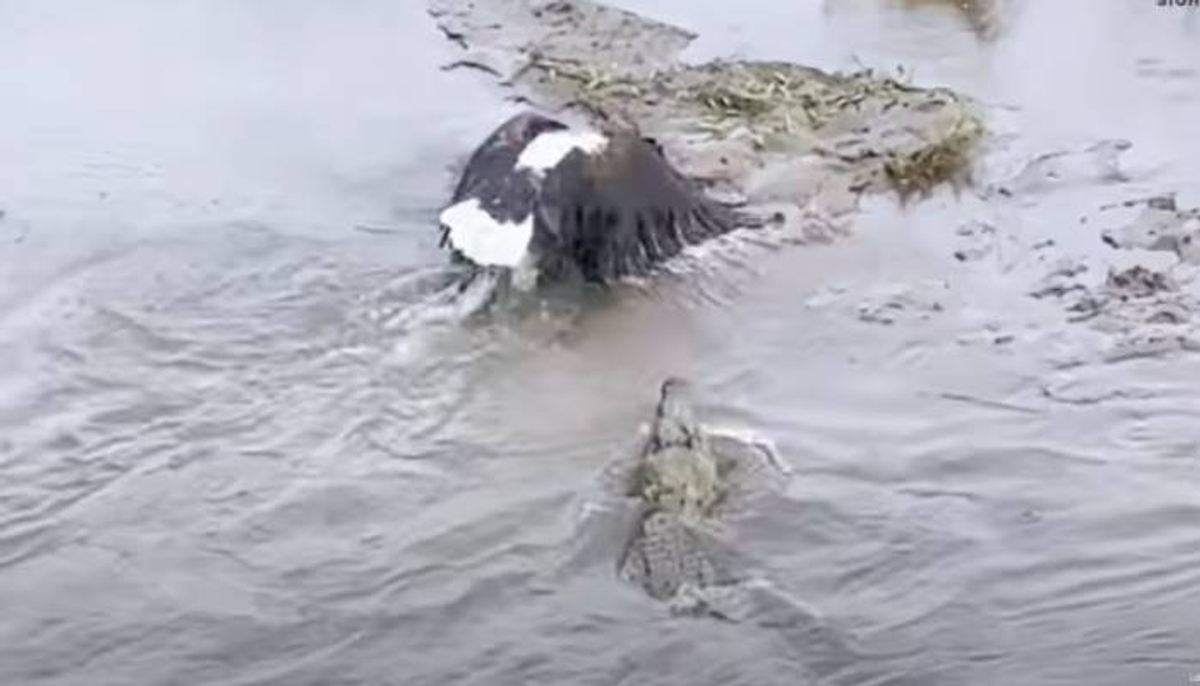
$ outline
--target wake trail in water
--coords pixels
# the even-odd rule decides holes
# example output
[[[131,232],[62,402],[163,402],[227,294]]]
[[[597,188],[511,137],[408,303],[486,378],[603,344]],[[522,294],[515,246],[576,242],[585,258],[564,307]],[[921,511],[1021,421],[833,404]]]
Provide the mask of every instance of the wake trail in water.
[[[687,307],[710,307],[729,308],[741,296],[748,284],[763,277],[764,271],[760,264],[766,258],[791,248],[831,242],[835,236],[846,234],[847,228],[838,219],[812,206],[802,211],[781,213],[759,226],[742,228],[686,248],[680,254],[660,266],[658,279],[642,279],[632,283],[645,297],[660,299],[665,291],[667,300],[680,300]],[[669,292],[661,287],[670,284]]]
[[[372,295],[367,317],[387,333],[409,333],[431,326],[460,324],[486,309],[496,296],[502,280],[499,274],[483,271],[472,273],[466,270],[435,267],[406,273]]]

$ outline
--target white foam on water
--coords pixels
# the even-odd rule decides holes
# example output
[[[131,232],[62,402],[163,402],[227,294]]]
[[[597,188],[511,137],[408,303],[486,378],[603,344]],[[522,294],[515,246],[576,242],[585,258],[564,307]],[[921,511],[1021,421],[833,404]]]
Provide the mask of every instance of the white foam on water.
[[[795,471],[791,464],[784,459],[772,439],[746,427],[725,424],[727,425],[712,425],[705,428],[706,433],[710,436],[735,441],[756,449],[766,463],[783,475],[792,475]]]

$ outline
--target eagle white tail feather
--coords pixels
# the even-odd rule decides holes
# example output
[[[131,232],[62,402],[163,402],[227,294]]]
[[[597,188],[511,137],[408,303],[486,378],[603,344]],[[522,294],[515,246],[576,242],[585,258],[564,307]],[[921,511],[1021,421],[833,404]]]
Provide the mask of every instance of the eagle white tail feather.
[[[448,240],[452,246],[475,264],[485,266],[517,267],[525,260],[533,233],[533,214],[518,222],[498,222],[481,207],[478,199],[471,198],[450,206],[441,213],[440,222],[446,227]]]

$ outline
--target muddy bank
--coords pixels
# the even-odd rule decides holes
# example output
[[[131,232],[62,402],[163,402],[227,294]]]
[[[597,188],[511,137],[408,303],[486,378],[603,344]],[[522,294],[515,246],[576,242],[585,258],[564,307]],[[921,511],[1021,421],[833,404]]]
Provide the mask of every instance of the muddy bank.
[[[1192,346],[1195,303],[1189,274],[1158,278],[1163,259],[1136,257],[1146,251],[1174,255],[1183,266],[1200,262],[1193,240],[1198,220],[1194,211],[1177,209],[1168,198],[1099,209],[1095,218],[1079,218],[1098,248],[1103,242],[1135,255],[1110,270],[1100,249],[1068,250],[1048,237],[1024,242],[1001,215],[1047,195],[1093,183],[1120,185],[1132,179],[1120,164],[1133,143],[1120,137],[1034,155],[1010,173],[995,177],[981,164],[983,143],[1003,145],[1003,140],[985,135],[980,105],[949,89],[915,87],[902,70],[891,76],[871,72],[831,73],[785,61],[720,60],[691,65],[681,58],[696,33],[590,1],[501,0],[430,0],[429,11],[443,33],[463,50],[447,68],[476,70],[509,92],[509,98],[599,124],[613,122],[633,126],[662,142],[673,162],[704,183],[710,193],[779,220],[788,242],[825,240],[844,232],[864,193],[892,193],[903,201],[948,186],[957,192],[968,184],[981,204],[979,216],[958,224],[949,238],[958,263],[1000,262],[1008,280],[1017,268],[1030,298],[1062,304],[1065,324],[1083,324],[1102,339],[1100,359],[1123,358],[1138,351]],[[869,295],[856,306],[859,320],[883,324],[936,317],[951,294],[945,281],[936,280]],[[966,3],[957,10],[993,30],[1000,15],[996,2]],[[1118,210],[1141,213],[1117,222]],[[1014,333],[998,332],[993,338],[1012,341]],[[1138,266],[1145,274],[1126,271]]]
[[[781,61],[719,60],[697,65],[683,63],[681,53],[696,36],[682,29],[584,0],[430,0],[429,12],[445,35],[463,49],[462,57],[446,67],[477,69],[511,92],[511,98],[548,111],[568,112],[594,123],[612,122],[633,126],[661,141],[675,165],[703,182],[715,196],[745,204],[783,222],[805,238],[828,237],[838,229],[827,220],[853,211],[862,192],[895,191],[903,197],[926,193],[944,183],[959,185],[968,180],[972,152],[984,129],[973,105],[951,90],[919,88],[907,83],[903,73],[887,77],[868,70],[841,75]]]

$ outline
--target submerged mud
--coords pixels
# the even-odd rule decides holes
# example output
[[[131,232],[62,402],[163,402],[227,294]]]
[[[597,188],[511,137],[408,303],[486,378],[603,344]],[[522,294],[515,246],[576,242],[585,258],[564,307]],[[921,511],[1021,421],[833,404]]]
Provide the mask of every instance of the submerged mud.
[[[1107,362],[1166,355],[1177,352],[1200,351],[1200,285],[1195,240],[1200,239],[1200,210],[1176,208],[1174,197],[1169,195],[1125,201],[1100,208],[1094,215],[1093,225],[1110,227],[1097,230],[1096,238],[1121,255],[1125,266],[1110,266],[1100,276],[1083,261],[1068,262],[1049,275],[1056,285],[1034,292],[1035,297],[1052,296],[1062,304],[1072,322],[1087,326],[1108,336],[1099,357]]]

